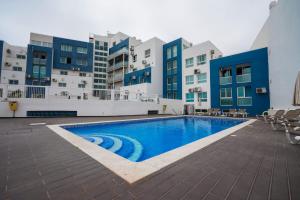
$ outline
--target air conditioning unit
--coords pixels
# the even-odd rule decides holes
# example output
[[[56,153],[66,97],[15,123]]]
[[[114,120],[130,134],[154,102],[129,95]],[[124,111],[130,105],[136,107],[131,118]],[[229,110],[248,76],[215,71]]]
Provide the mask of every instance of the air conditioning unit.
[[[261,94],[267,93],[267,89],[264,87],[260,88],[256,88],[256,93]]]
[[[11,65],[11,63],[7,62],[5,62],[5,66],[10,67]]]
[[[7,54],[11,54],[11,50],[9,49],[7,49],[6,52]]]
[[[136,76],[132,76],[131,79],[134,80],[136,79]]]
[[[130,68],[134,68],[134,64],[133,66],[131,63]]]
[[[213,50],[211,50],[210,53],[212,55],[216,52]]]
[[[52,81],[53,82],[57,82],[57,79],[53,78]]]
[[[188,91],[190,92],[188,93],[193,93],[194,92],[194,88],[190,88]]]
[[[85,80],[80,81],[83,83],[81,84],[87,84],[87,81]]]
[[[198,87],[194,88],[194,91],[197,92],[201,92],[201,90],[202,92],[201,87]]]
[[[194,74],[200,74],[200,69],[195,69],[194,72]]]
[[[31,78],[31,75],[29,74],[26,75],[27,78]]]
[[[131,46],[130,49],[130,51],[134,51],[134,46]]]
[[[59,94],[61,94],[61,96],[67,96],[68,94],[68,92],[67,91],[63,91]]]
[[[142,60],[142,64],[146,65],[147,63],[147,61],[146,60]]]

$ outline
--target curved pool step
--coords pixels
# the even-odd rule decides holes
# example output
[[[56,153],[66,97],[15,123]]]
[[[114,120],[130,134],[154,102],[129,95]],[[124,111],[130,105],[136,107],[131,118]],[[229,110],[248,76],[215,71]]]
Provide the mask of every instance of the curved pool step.
[[[99,144],[103,143],[103,139],[101,137],[94,136],[90,137],[88,137],[94,140],[93,143],[97,145],[101,145]]]
[[[127,157],[128,160],[136,162],[141,156],[143,152],[143,147],[140,142],[135,139],[131,138],[132,137],[118,135],[110,134],[106,134],[105,136],[119,137],[120,138],[125,139],[129,141],[133,144],[134,148],[133,152],[132,153],[129,157]]]
[[[106,149],[112,152],[116,152],[122,148],[123,142],[118,138],[114,136],[106,135],[101,135],[101,137],[108,138],[112,140],[113,141],[113,145],[109,148]],[[99,135],[98,137],[100,137]]]

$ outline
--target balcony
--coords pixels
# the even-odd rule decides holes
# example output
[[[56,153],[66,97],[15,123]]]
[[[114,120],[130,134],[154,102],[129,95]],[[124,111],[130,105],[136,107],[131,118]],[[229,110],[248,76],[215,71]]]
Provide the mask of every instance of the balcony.
[[[252,97],[245,97],[243,98],[238,98],[237,101],[237,105],[240,106],[252,106]]]
[[[251,73],[247,73],[249,74],[237,75],[236,78],[236,82],[239,83],[244,83],[251,82]]]
[[[223,106],[232,106],[233,104],[233,102],[232,98],[221,98],[220,101],[220,105]]]
[[[220,85],[223,85],[232,84],[232,76],[229,76],[225,77],[220,77]]]
[[[47,59],[33,58],[33,64],[40,65],[46,65],[47,61]]]

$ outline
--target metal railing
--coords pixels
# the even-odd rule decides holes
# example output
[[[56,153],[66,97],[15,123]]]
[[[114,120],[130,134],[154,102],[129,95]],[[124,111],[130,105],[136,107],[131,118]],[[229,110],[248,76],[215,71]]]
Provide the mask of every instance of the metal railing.
[[[0,84],[0,100],[6,100],[29,99],[66,99],[89,100],[100,100],[123,101],[139,101],[146,102],[144,101],[158,102],[159,100],[157,95],[151,96],[147,96],[140,92],[130,92],[126,90],[99,89],[75,88],[47,86],[22,85]]]
[[[242,83],[251,82],[251,73],[247,73],[249,74],[237,75],[236,78],[236,82],[238,83]]]
[[[252,106],[252,97],[245,97],[243,98],[238,98],[237,101],[237,105],[240,106]]]
[[[226,77],[220,77],[220,85],[225,85],[233,83],[232,82],[232,76],[228,76]]]
[[[232,106],[233,104],[233,99],[231,98],[221,98],[220,101],[220,105],[223,106]]]

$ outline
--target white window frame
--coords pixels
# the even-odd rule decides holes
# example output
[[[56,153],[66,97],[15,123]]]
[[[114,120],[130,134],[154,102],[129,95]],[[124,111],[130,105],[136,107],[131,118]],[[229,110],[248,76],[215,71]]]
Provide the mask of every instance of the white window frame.
[[[192,67],[194,64],[194,58],[192,57],[190,58],[185,59],[185,62],[186,68]]]
[[[188,75],[186,76],[185,77],[185,83],[186,85],[190,85],[194,84],[194,75]],[[190,78],[193,80],[188,80],[188,78]],[[191,77],[192,77],[193,78],[191,78]]]

